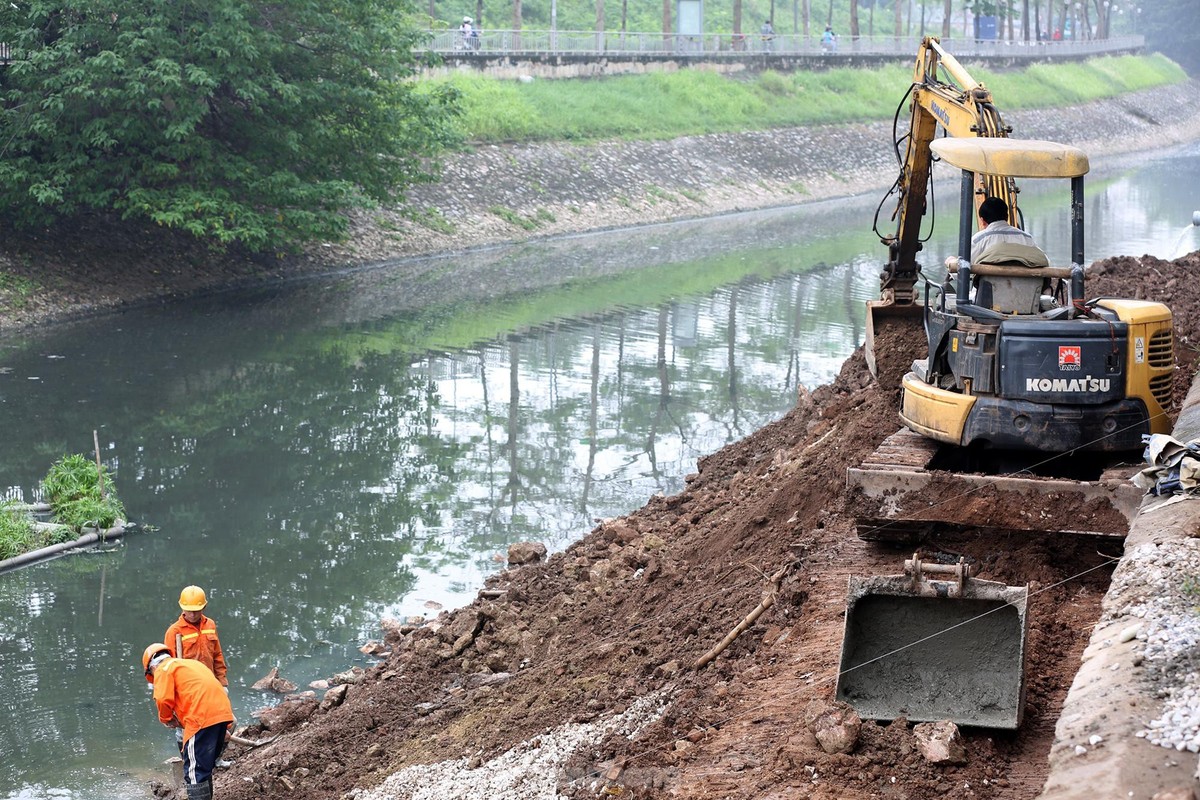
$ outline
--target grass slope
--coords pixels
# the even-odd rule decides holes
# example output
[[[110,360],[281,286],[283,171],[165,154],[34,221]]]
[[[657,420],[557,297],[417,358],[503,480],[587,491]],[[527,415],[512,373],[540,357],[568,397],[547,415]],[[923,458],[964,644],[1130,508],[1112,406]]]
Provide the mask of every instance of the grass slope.
[[[728,77],[697,70],[591,79],[540,80],[521,82],[464,74],[444,78],[462,93],[464,112],[461,122],[467,139],[476,142],[623,139],[666,139],[689,135],[883,119],[892,117],[911,79],[911,67],[891,65],[875,68],[786,73],[768,71],[749,77]],[[1182,68],[1162,55],[1109,56],[1078,63],[1040,64],[1006,72],[969,67],[974,77],[990,89],[1002,110],[1053,107],[1086,102],[1188,80]]]

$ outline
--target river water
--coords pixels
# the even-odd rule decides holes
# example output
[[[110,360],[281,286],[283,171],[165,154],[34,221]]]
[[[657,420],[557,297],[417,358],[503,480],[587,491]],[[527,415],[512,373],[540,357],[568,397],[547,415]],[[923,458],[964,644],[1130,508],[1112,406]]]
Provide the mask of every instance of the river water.
[[[874,296],[883,249],[869,231],[877,196],[572,238],[366,270],[254,292],[135,310],[0,340],[0,492],[30,501],[50,464],[65,453],[93,454],[93,430],[137,531],[107,552],[77,554],[0,576],[0,798],[141,798],[173,750],[169,733],[156,722],[139,655],[176,618],[178,590],[191,582],[206,587],[230,662],[231,698],[241,721],[271,701],[248,687],[274,666],[300,686],[367,660],[357,648],[380,634],[381,617],[431,616],[469,601],[515,541],[536,540],[560,551],[602,519],[634,510],[656,492],[676,493],[699,458],[783,415],[799,388],[827,383],[862,339],[864,301]],[[1185,228],[1200,201],[1200,146],[1090,176],[1088,257],[1147,253],[1166,258],[1200,247],[1200,233]],[[1030,183],[1022,196],[1029,227],[1058,265],[1070,253],[1063,192],[1037,191]],[[934,264],[955,250],[956,182],[938,186],[937,225],[923,261]]]

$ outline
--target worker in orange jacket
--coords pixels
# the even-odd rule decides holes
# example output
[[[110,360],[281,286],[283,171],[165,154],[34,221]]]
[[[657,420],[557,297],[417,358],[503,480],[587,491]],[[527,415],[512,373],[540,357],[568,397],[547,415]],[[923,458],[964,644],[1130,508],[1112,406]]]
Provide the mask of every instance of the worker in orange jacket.
[[[227,668],[218,635],[216,622],[202,614],[207,602],[204,590],[198,586],[186,586],[181,592],[179,602],[182,614],[166,631],[163,641],[168,646],[172,656],[196,660],[207,666],[228,693]],[[177,634],[182,642],[182,652],[175,652]]]
[[[184,777],[188,800],[213,800],[212,774],[215,765],[231,736],[235,718],[226,691],[208,668],[195,660],[174,658],[164,643],[153,643],[144,650],[142,659],[146,680],[154,686],[153,696],[160,722],[169,727],[182,728]]]

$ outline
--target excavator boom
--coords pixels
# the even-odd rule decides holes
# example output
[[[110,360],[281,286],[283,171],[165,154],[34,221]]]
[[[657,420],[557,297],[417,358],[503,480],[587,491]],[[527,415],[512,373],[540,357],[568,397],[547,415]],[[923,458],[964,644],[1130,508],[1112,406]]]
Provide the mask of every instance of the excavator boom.
[[[897,345],[903,342],[920,342],[922,310],[915,289],[921,273],[916,255],[922,250],[921,231],[933,158],[930,147],[940,129],[950,137],[1006,137],[1011,129],[1004,124],[987,88],[972,78],[962,65],[941,47],[936,37],[926,37],[920,46],[912,81],[909,132],[896,140],[898,158],[900,142],[906,146],[897,183],[896,230],[879,236],[888,249],[888,260],[881,273],[880,299],[867,302],[865,357],[873,374],[890,384],[898,382],[915,352]],[[1016,188],[1012,181],[980,175],[976,205],[987,195],[1004,198],[1014,214],[1019,213],[1015,202]],[[877,352],[898,352],[896,364],[879,365]],[[940,80],[939,69],[947,73],[954,83]],[[888,346],[876,348],[877,338]]]

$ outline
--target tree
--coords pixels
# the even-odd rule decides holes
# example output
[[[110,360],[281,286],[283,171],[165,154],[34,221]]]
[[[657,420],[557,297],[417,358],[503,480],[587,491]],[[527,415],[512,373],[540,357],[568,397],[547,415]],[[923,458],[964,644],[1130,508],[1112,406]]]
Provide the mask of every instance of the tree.
[[[1138,32],[1145,34],[1147,45],[1165,54],[1194,76],[1200,75],[1200,37],[1193,22],[1195,15],[1194,0],[1158,0],[1154,2],[1140,2],[1133,12],[1140,17]]]
[[[454,140],[455,94],[419,87],[413,82],[420,34],[411,20],[414,5],[373,0],[316,1],[188,0],[148,4],[135,0],[111,0],[101,8],[85,0],[27,0],[0,8],[0,39],[12,46],[12,62],[0,75],[0,219],[14,226],[32,227],[95,212],[179,229],[216,244],[241,243],[253,250],[289,249],[314,239],[338,239],[348,230],[346,211],[392,199],[409,185],[432,179],[428,158]]]

